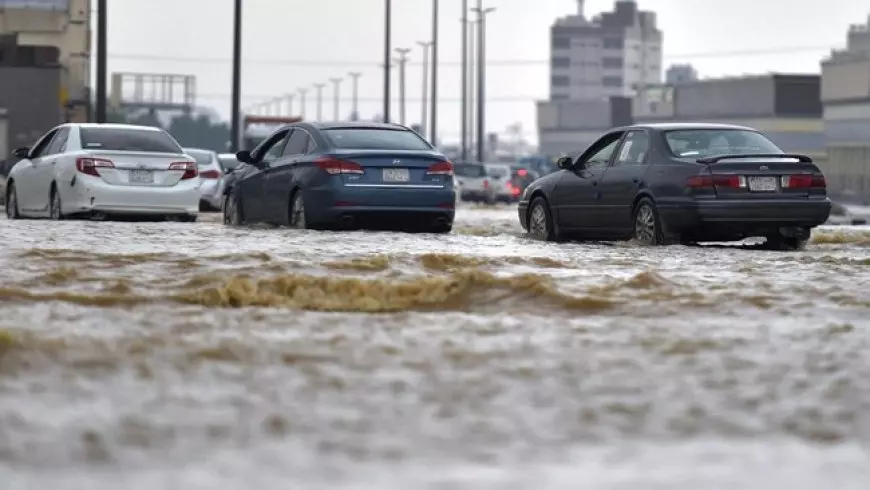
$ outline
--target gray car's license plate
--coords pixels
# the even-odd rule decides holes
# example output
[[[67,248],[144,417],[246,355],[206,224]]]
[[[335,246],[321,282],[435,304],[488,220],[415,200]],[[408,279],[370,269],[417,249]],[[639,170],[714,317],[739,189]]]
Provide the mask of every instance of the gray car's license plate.
[[[769,192],[777,190],[776,177],[749,177],[748,184],[750,191],[761,192]]]

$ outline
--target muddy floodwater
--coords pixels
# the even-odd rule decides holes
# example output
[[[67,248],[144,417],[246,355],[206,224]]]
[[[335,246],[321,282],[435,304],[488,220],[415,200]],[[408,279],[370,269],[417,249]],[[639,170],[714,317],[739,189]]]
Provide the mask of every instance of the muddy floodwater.
[[[303,232],[283,229],[230,229],[210,215],[196,224],[21,221],[0,220],[0,483],[3,489],[414,489],[714,489],[865,490],[870,476],[870,228],[821,228],[806,252],[768,252],[745,247],[640,247],[630,244],[548,244],[526,240],[511,208],[459,210],[453,235]]]

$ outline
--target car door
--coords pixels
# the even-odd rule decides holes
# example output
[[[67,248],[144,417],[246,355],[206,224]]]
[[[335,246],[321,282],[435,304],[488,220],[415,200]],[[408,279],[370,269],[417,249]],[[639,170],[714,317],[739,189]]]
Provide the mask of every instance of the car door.
[[[292,128],[288,128],[276,132],[268,138],[253,151],[251,155],[257,170],[247,175],[238,182],[240,198],[245,220],[249,222],[257,222],[267,220],[269,215],[266,201],[264,197],[265,187],[265,175],[270,167],[280,158],[287,140]]]
[[[624,131],[615,131],[602,136],[576,159],[574,168],[564,170],[553,192],[555,209],[560,228],[567,230],[593,229],[600,226],[601,221],[599,204],[600,199],[599,180],[609,163]]]
[[[264,173],[265,183],[265,194],[269,209],[269,219],[277,223],[289,223],[288,216],[290,190],[293,189],[299,163],[308,155],[315,152],[316,144],[313,137],[306,129],[297,127],[291,133],[280,157],[271,168]]]
[[[48,146],[47,150],[34,163],[35,174],[34,185],[35,196],[38,200],[39,209],[44,209],[48,213],[50,202],[50,194],[51,184],[55,181],[57,166],[62,164],[62,160],[70,133],[70,129],[67,125],[58,129]]]
[[[613,159],[601,178],[598,186],[601,194],[600,205],[602,212],[598,215],[601,220],[600,227],[615,232],[623,232],[632,228],[632,206],[639,190],[645,185],[644,180],[649,167],[648,163],[650,144],[650,134],[645,130],[632,130],[627,132],[621,141]]]
[[[15,181],[19,209],[23,214],[32,215],[44,211],[43,207],[45,199],[38,195],[40,187],[38,183],[40,163],[47,154],[50,144],[60,128],[54,128],[39,139],[30,152],[27,158],[16,164]]]

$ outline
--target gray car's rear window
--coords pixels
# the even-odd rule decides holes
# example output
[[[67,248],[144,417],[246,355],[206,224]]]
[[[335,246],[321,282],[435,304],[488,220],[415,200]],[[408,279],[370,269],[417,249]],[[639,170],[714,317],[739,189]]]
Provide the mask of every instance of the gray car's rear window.
[[[369,149],[392,150],[417,150],[421,151],[432,150],[431,146],[415,132],[406,130],[375,128],[334,128],[324,130],[323,134],[327,137],[334,147],[344,149]]]
[[[668,146],[672,153],[680,157],[702,157],[718,155],[751,154],[780,154],[784,151],[759,132],[739,129],[704,129],[669,130],[665,132],[665,138]]]
[[[131,151],[165,153],[183,153],[181,147],[166,133],[162,131],[156,131],[136,129],[114,128],[81,128],[80,132],[82,147],[84,149],[118,151]]]

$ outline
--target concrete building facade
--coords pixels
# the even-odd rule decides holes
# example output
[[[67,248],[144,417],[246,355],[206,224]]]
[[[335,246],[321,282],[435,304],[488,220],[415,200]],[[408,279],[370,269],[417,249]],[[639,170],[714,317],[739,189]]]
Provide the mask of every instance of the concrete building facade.
[[[825,132],[828,144],[829,169],[827,173],[832,188],[853,199],[864,202],[870,202],[870,15],[866,24],[849,26],[846,49],[832,52],[830,56],[821,62],[822,78],[822,102],[824,106],[824,118]]]
[[[578,0],[578,10],[576,14],[558,19],[551,28],[550,99],[538,103],[539,140],[540,152],[553,155],[581,150],[599,134],[612,126],[630,122],[630,99],[638,90],[661,82],[662,64],[662,33],[657,27],[655,13],[639,10],[634,0],[617,0],[612,11],[603,13],[591,19],[586,18],[584,0]]]
[[[60,100],[62,71],[60,67],[16,67],[0,66],[0,108],[5,109],[7,121],[6,150],[10,152],[19,147],[30,146],[50,128],[63,122],[60,108]],[[21,87],[26,87],[31,96],[21,97]],[[0,156],[0,160],[10,157],[9,152]]]
[[[59,102],[66,111],[66,119],[72,121],[87,121],[90,104],[90,71],[91,33],[90,18],[91,0],[0,0],[0,34],[16,34],[19,45],[50,46],[58,48],[61,80],[58,95]]]
[[[787,151],[813,155],[818,158],[825,155],[825,139],[820,98],[821,79],[819,75],[796,74],[767,74],[755,76],[704,80],[688,83],[650,87],[638,93],[634,98],[632,117],[637,122],[661,122],[674,121],[697,122],[713,122],[751,126],[765,132],[774,142]]]

